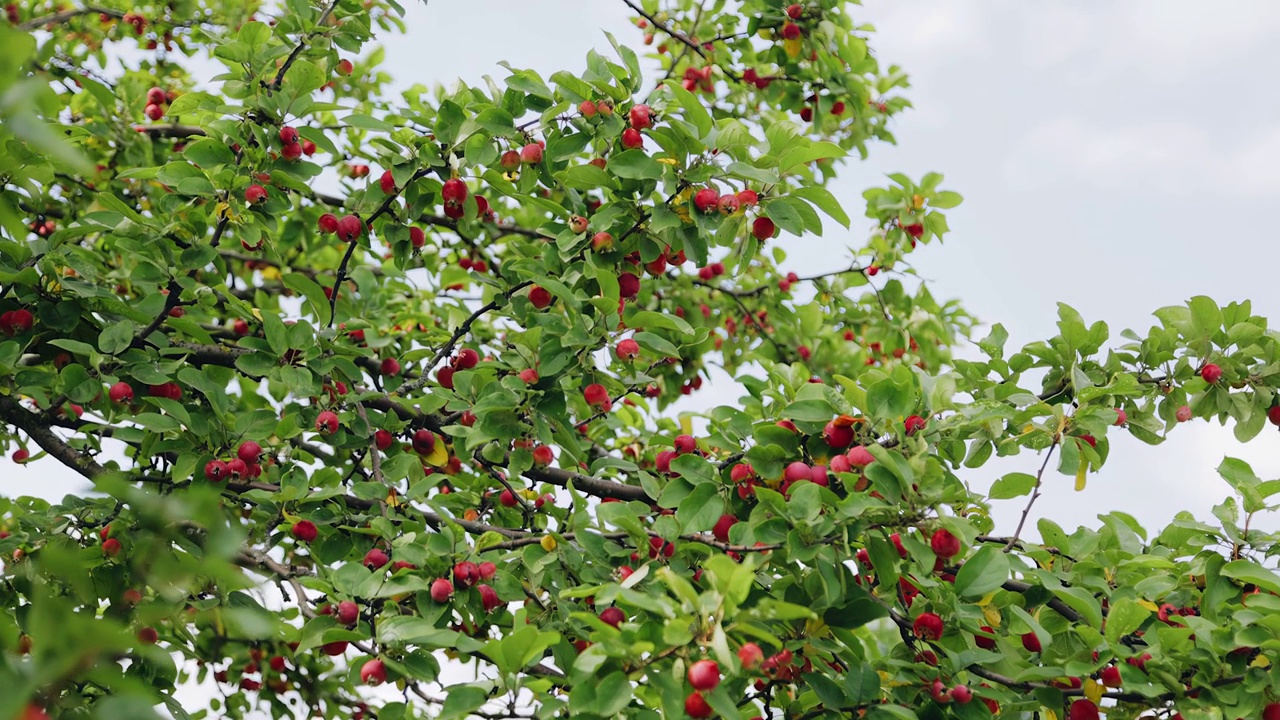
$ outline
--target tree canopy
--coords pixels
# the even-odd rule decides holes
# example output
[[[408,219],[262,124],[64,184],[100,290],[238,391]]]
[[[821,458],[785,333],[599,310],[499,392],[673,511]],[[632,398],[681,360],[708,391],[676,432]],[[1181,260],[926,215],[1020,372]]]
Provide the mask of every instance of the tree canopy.
[[[1231,457],[1219,467],[1225,498],[1208,519],[1185,513],[1155,530],[1114,509],[1095,527],[1061,528],[1036,500],[1044,483],[1086,484],[1121,432],[1157,445],[1186,422],[1228,422],[1241,442],[1280,422],[1280,336],[1244,301],[1221,306],[1208,296],[1156,310],[1152,328],[1117,333],[1061,304],[1057,336],[1010,349],[1004,327],[933,296],[910,260],[950,233],[945,212],[962,201],[938,174],[890,177],[858,198],[833,194],[829,181],[892,137],[892,118],[908,108],[906,72],[877,58],[856,4],[840,0],[626,0],[635,26],[612,28],[582,67],[547,75],[507,65],[483,84],[391,90],[376,37],[407,31],[396,0],[9,3],[0,35],[0,441],[10,459],[0,474],[0,717],[651,718],[1047,718],[1280,718],[1280,588],[1274,535],[1250,526],[1280,489]],[[826,234],[846,241],[849,253],[816,277],[784,272],[784,238]],[[53,463],[80,474],[93,490],[53,502],[19,495]],[[984,489],[967,482],[971,470],[997,460],[1020,467]],[[996,527],[993,501],[1026,503],[1017,527]],[[688,394],[715,394],[698,417],[671,407]],[[716,367],[736,378],[736,388],[705,382]],[[221,66],[214,78],[192,74],[200,58]]]

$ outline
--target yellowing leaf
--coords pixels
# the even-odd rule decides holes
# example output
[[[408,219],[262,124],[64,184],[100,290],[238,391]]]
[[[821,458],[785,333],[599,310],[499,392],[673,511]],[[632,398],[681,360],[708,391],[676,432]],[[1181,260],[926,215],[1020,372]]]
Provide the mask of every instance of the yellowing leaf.
[[[1103,686],[1092,678],[1088,678],[1084,680],[1083,688],[1084,696],[1096,705],[1100,704],[1103,691]]]
[[[691,418],[687,416],[682,416],[680,419],[680,426],[683,434],[691,435],[693,431],[692,426]]]
[[[1268,658],[1264,654],[1259,654],[1250,664],[1251,667],[1262,668],[1267,668],[1271,664]]]
[[[981,598],[976,602],[977,605],[985,607],[986,605],[990,604],[993,599],[995,595],[995,591],[993,591],[988,593]]]
[[[1082,463],[1078,469],[1076,475],[1075,490],[1079,492],[1085,489],[1088,466]]]
[[[1047,707],[1042,709],[1042,713],[1041,713],[1043,720],[1058,720],[1057,713],[1053,710]]]
[[[679,164],[678,161],[673,158],[658,158],[657,162],[669,165],[670,166],[676,166]]]
[[[435,467],[443,467],[447,464],[449,457],[448,450],[437,436],[437,441],[429,454],[424,457],[425,462]]]
[[[279,281],[283,275],[278,267],[270,266],[262,269],[261,272],[264,280],[271,281]]]
[[[543,549],[548,552],[554,551],[557,546],[557,541],[552,535],[546,535],[541,538],[540,544]]]
[[[798,39],[784,40],[784,49],[788,57],[795,59],[799,56],[802,49],[802,42]]]
[[[253,316],[260,322],[264,321],[260,309],[255,307],[252,311]]]
[[[990,627],[997,628],[1001,625],[1001,614],[998,607],[988,604],[983,609],[984,617]]]
[[[1143,599],[1137,600],[1137,604],[1143,607],[1152,612],[1158,612],[1159,609],[1157,605],[1149,600]]]

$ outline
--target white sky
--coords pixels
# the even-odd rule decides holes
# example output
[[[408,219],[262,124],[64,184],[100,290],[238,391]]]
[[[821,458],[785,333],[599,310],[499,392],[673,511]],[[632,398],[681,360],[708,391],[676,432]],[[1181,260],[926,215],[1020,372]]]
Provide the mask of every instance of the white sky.
[[[1148,328],[1152,310],[1206,293],[1220,302],[1251,298],[1256,313],[1275,317],[1280,301],[1272,212],[1280,205],[1280,94],[1267,90],[1280,65],[1280,5],[1266,0],[1225,4],[1167,0],[1110,4],[995,0],[869,0],[860,17],[878,26],[871,45],[882,61],[902,64],[914,80],[908,95],[917,106],[895,122],[899,146],[873,146],[871,160],[849,166],[833,189],[854,218],[862,216],[860,192],[894,170],[917,177],[930,170],[946,173],[945,187],[964,193],[966,204],[949,212],[949,241],[911,256],[938,298],[960,298],[984,322],[1002,322],[1012,335],[1008,348],[1054,335],[1058,300],[1074,305],[1088,321],[1107,320],[1115,338],[1123,327]],[[387,37],[387,69],[401,86],[506,75],[498,60],[543,72],[583,69],[588,48],[609,51],[601,27],[634,46],[639,39],[620,0],[460,1],[433,0],[430,4],[408,3],[408,37]],[[1180,427],[1166,444],[1154,448],[1113,432],[1110,461],[1081,494],[1072,491],[1070,478],[1052,476],[1034,515],[1049,512],[1062,526],[1095,525],[1098,512],[1123,509],[1156,531],[1181,509],[1205,518],[1229,490],[1213,471],[1226,453],[1246,459],[1265,480],[1280,476],[1280,436],[1271,425],[1249,445],[1238,446],[1228,429],[1197,422]],[[0,492],[57,497],[84,484],[53,461],[18,468],[0,459]],[[857,225],[853,233],[787,241],[791,268],[803,275],[824,269],[831,255],[864,240]],[[1039,459],[1026,453],[965,475],[978,489],[1009,471],[1035,472]],[[688,402],[688,409],[733,402],[734,393],[705,388]],[[1016,499],[997,506],[998,530],[1010,533],[1023,503]],[[1271,530],[1279,525],[1273,515],[1254,524]]]

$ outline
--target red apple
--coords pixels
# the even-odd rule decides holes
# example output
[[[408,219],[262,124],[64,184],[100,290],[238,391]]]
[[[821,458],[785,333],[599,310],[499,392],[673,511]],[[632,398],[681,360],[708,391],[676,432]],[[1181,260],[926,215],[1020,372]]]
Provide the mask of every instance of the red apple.
[[[373,548],[367,552],[362,562],[363,565],[372,570],[377,570],[386,566],[389,561],[389,557],[386,552],[378,548]]]
[[[438,603],[444,603],[449,601],[453,594],[454,590],[452,583],[447,579],[443,578],[439,578],[434,581],[430,587],[430,595],[433,600]]]
[[[624,148],[629,149],[638,149],[643,147],[643,137],[639,130],[632,128],[627,128],[622,133],[621,138],[621,142]]]
[[[330,435],[336,433],[339,427],[339,418],[333,411],[322,411],[317,417],[315,424],[317,431],[325,435]]]
[[[368,685],[375,686],[379,685],[386,681],[386,669],[382,660],[374,658],[368,661],[361,667],[360,673],[361,681]]]
[[[931,548],[936,556],[945,561],[959,554],[961,550],[961,542],[956,536],[947,530],[940,528],[933,533],[930,543]]]
[[[941,617],[933,613],[926,612],[917,617],[913,624],[913,633],[920,638],[933,641],[941,638],[944,631],[944,625]]]
[[[758,240],[763,241],[774,237],[776,233],[776,227],[774,222],[770,218],[763,216],[759,216],[753,221],[752,228],[752,234]]]
[[[603,622],[616,628],[627,619],[622,610],[616,607],[609,607],[599,613],[599,619]]]
[[[618,343],[615,349],[615,353],[618,359],[629,362],[638,357],[641,351],[637,342],[633,339],[628,338],[623,340]]]
[[[712,530],[713,536],[721,542],[729,542],[729,531],[732,526],[740,521],[736,516],[729,514],[723,514],[715,524]]]
[[[542,162],[543,158],[543,146],[537,143],[528,143],[520,151],[520,158],[523,164],[537,164]]]
[[[340,623],[347,626],[351,626],[355,625],[359,618],[359,606],[354,601],[346,600],[339,603],[334,614],[335,619]]]
[[[689,683],[696,691],[708,691],[713,689],[720,683],[721,675],[718,664],[714,661],[703,659],[695,662],[688,667],[687,676]]]
[[[686,697],[684,705],[685,713],[696,720],[710,718],[713,714],[713,710],[700,692],[695,691]]]
[[[299,520],[293,524],[290,530],[292,536],[299,541],[306,543],[310,543],[314,541],[318,534],[318,530],[315,524],[308,520]]]
[[[1221,379],[1223,372],[1220,366],[1210,363],[1203,366],[1200,372],[1201,377],[1209,384],[1215,384]]]
[[[127,382],[121,381],[111,386],[108,394],[111,401],[118,404],[126,404],[131,402],[134,397],[134,392],[131,386]]]
[[[1038,636],[1033,632],[1029,632],[1021,635],[1021,642],[1023,646],[1028,652],[1035,653],[1041,652],[1042,647]]]
[[[256,204],[265,201],[268,194],[266,188],[258,184],[251,184],[245,191],[244,196],[246,201],[250,204]]]
[[[1081,698],[1073,701],[1069,707],[1066,720],[1099,720],[1100,716],[1098,706],[1089,700]]]
[[[339,239],[344,241],[349,242],[359,237],[363,231],[363,224],[358,217],[349,214],[341,218],[338,222],[336,233]]]
[[[854,436],[854,432],[852,427],[848,425],[838,425],[834,420],[825,425],[822,435],[823,439],[830,448],[838,450],[846,448],[852,443]]]
[[[651,109],[648,105],[640,104],[632,107],[629,112],[629,122],[631,127],[637,130],[643,130],[652,127],[652,113]]]

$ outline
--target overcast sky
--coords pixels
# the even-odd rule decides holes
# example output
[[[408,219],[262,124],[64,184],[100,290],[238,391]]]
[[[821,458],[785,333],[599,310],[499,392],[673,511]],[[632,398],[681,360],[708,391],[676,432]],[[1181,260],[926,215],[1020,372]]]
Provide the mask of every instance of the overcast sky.
[[[949,241],[911,256],[939,298],[960,298],[980,320],[1005,324],[1013,347],[1055,334],[1056,302],[1068,302],[1090,321],[1107,320],[1115,338],[1123,327],[1149,328],[1152,310],[1204,293],[1220,301],[1252,299],[1255,311],[1280,320],[1280,263],[1271,215],[1280,205],[1280,94],[1268,89],[1280,69],[1280,4],[1265,0],[1224,4],[1167,0],[1117,3],[871,0],[854,14],[879,29],[870,42],[882,61],[902,64],[914,79],[909,95],[916,107],[895,121],[899,146],[874,145],[870,161],[850,165],[833,189],[853,218],[862,216],[861,192],[891,172],[941,172],[967,202],[949,213]],[[609,50],[600,29],[609,29],[625,42],[638,42],[622,1],[431,0],[429,5],[407,2],[409,35],[386,38],[387,68],[401,86],[506,76],[498,61],[543,72],[583,69],[588,49]],[[1249,460],[1264,479],[1280,477],[1280,436],[1271,425],[1249,445],[1238,446],[1228,429],[1198,421],[1179,428],[1168,443],[1154,448],[1114,432],[1110,461],[1081,494],[1072,491],[1069,477],[1051,477],[1035,516],[1045,511],[1066,528],[1096,524],[1097,513],[1122,509],[1156,530],[1183,508],[1205,519],[1229,489],[1213,472],[1226,453]],[[81,485],[77,478],[50,461],[23,468],[14,466],[0,459],[0,492],[58,496]],[[831,254],[864,241],[864,227],[850,233],[788,241],[791,268],[802,274],[825,269]],[[1023,453],[964,476],[980,489],[1006,471],[1035,472],[1039,459]],[[1011,532],[1022,501],[997,506],[998,530]],[[714,401],[705,388],[690,408]],[[1274,516],[1254,525],[1277,528]]]

